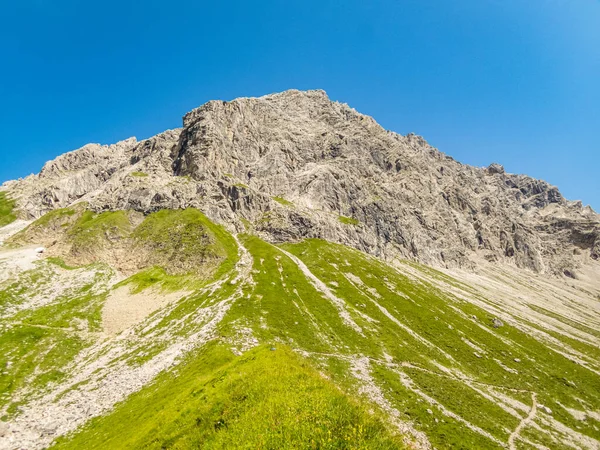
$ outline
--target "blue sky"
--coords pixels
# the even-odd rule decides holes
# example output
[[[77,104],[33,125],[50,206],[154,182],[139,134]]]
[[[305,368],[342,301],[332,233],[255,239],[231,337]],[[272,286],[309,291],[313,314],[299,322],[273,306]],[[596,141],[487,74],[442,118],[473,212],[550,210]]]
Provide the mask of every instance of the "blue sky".
[[[133,1],[0,0],[0,181],[38,172],[45,161],[88,142],[110,143],[132,136],[145,138],[169,128],[179,127],[183,113],[209,100],[261,95],[291,88],[324,88],[332,99],[343,101],[398,133],[415,132],[446,153],[463,162],[480,166],[499,161],[511,172],[528,174],[556,184],[569,199],[580,199],[600,211],[600,0],[528,0],[290,1]]]

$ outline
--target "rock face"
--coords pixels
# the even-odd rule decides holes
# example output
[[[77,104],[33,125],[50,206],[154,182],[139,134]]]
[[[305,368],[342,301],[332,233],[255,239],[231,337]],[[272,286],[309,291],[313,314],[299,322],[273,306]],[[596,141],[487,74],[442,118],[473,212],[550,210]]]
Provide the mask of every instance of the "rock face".
[[[411,134],[404,136],[383,129],[375,121],[344,104],[330,101],[324,91],[290,91],[258,98],[242,98],[231,101],[211,101],[185,115],[182,129],[170,130],[138,143],[134,138],[108,146],[90,144],[47,163],[39,174],[2,185],[17,202],[22,218],[35,218],[53,209],[85,200],[93,210],[131,209],[146,213],[166,208],[198,207],[214,220],[241,231],[249,227],[271,242],[316,237],[347,244],[389,260],[400,257],[447,267],[475,267],[482,259],[499,264],[510,264],[540,272],[576,276],[578,268],[600,258],[600,215],[576,202],[566,201],[555,186],[526,176],[507,174],[499,163],[482,169],[461,164],[429,145],[422,137]]]

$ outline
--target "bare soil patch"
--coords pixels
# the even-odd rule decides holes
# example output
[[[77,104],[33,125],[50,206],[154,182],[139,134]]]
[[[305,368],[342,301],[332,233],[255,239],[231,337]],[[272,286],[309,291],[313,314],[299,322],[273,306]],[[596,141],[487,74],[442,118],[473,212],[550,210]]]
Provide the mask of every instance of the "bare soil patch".
[[[165,306],[171,302],[178,300],[188,294],[188,292],[182,291],[170,293],[164,293],[152,288],[150,288],[138,293],[131,293],[131,286],[124,285],[119,287],[110,293],[105,302],[102,313],[102,322],[104,332],[109,335],[115,335],[128,328],[139,323],[153,312]]]

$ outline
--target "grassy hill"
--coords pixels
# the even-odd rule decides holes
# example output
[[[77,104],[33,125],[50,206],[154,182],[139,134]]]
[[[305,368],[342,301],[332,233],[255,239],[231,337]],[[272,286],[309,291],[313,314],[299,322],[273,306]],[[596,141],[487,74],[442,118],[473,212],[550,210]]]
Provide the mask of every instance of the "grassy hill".
[[[266,448],[365,448],[597,448],[600,438],[600,353],[593,330],[580,329],[586,339],[548,331],[553,340],[543,340],[534,331],[540,326],[515,314],[503,322],[490,312],[497,303],[468,285],[425,266],[403,261],[393,266],[351,248],[316,239],[276,246],[250,234],[234,236],[193,209],[182,211],[163,211],[139,219],[121,212],[96,214],[86,211],[52,213],[63,231],[66,262],[48,258],[0,285],[0,309],[5,325],[0,329],[1,401],[5,421],[22,428],[54,408],[68,419],[44,425],[50,437],[31,434],[39,442],[54,442],[54,448]],[[115,337],[102,333],[103,305],[122,286],[130,287],[130,298],[179,295]],[[91,247],[104,250],[124,246],[129,251],[144,251],[147,266],[125,278],[116,276],[109,258],[76,268],[70,266],[73,248]],[[56,278],[72,286],[59,295],[39,300]],[[14,243],[28,241],[22,237],[51,222],[46,216],[13,239]]]
[[[225,346],[213,344],[190,356],[174,371],[163,375],[152,385],[133,395],[129,400],[118,406],[112,414],[94,420],[71,439],[62,440],[52,448],[61,449],[147,448],[152,449],[177,448],[209,448],[213,449],[252,448],[292,449],[303,448],[338,449],[387,449],[404,448],[401,438],[388,430],[380,417],[371,413],[365,403],[350,398],[320,374],[308,363],[286,346],[271,347],[263,345],[249,351],[242,356],[236,357]]]

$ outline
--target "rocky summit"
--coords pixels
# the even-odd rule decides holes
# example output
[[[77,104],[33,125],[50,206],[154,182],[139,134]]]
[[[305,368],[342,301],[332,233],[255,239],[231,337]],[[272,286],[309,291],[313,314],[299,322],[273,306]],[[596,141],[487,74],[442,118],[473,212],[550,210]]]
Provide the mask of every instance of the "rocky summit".
[[[258,98],[243,98],[230,101],[211,101],[185,115],[182,129],[170,130],[140,142],[133,138],[108,146],[90,144],[47,163],[39,174],[4,184],[5,191],[15,199],[22,218],[36,218],[49,211],[84,201],[95,211],[132,210],[147,213],[162,209],[197,207],[212,219],[242,232],[248,222],[258,234],[273,243],[317,237],[345,244],[388,260],[402,257],[442,267],[475,267],[481,260],[511,265],[541,273],[576,275],[578,268],[600,257],[600,216],[580,203],[566,200],[555,186],[526,176],[507,174],[497,162],[484,169],[463,165],[429,145],[422,137],[411,134],[404,136],[383,129],[374,120],[341,103],[331,101],[323,91],[290,91]]]
[[[346,104],[331,101],[324,91],[288,91],[261,97],[209,102],[183,116],[183,126],[141,141],[131,138],[112,145],[89,144],[46,163],[40,173],[2,184],[0,197],[0,449],[212,448],[326,449],[539,448],[600,449],[600,216],[590,208],[564,198],[556,187],[531,177],[507,173],[499,162],[482,168],[461,164],[415,135],[390,132]]]

